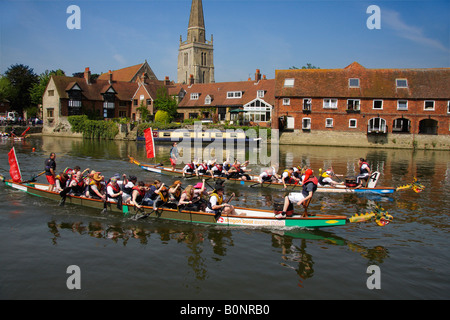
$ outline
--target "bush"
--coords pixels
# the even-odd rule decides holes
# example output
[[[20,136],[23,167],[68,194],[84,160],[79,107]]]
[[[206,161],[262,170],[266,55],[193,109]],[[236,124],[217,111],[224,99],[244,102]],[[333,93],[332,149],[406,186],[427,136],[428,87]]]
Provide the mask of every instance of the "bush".
[[[160,123],[169,123],[171,120],[171,118],[168,112],[160,110],[158,110],[155,115],[155,122]]]
[[[69,116],[68,120],[72,127],[72,132],[82,133],[84,138],[99,139],[114,139],[119,132],[118,126],[115,122],[111,121],[97,120],[89,120],[85,114],[80,116]]]

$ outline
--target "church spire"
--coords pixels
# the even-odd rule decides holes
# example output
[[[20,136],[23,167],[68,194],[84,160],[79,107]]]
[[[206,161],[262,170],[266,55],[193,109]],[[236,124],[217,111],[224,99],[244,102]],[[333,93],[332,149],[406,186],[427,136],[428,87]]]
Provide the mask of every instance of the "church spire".
[[[199,42],[204,43],[206,42],[205,33],[205,27],[202,2],[201,0],[192,0],[190,16],[188,28],[188,35],[187,39],[191,42]]]

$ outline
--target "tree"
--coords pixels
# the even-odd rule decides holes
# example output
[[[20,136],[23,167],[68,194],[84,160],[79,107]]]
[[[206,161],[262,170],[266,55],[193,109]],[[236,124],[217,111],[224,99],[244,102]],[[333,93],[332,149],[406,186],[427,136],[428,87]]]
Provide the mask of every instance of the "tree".
[[[320,69],[320,67],[313,66],[311,63],[307,63],[306,66],[302,66],[301,70],[302,69]],[[293,66],[288,69],[300,69],[294,66]]]
[[[161,87],[157,89],[156,99],[154,101],[154,105],[155,109],[159,111],[159,110],[167,112],[171,121],[177,114],[177,107],[178,107],[177,103],[173,98],[169,96],[166,88],[165,87]]]
[[[6,78],[10,81],[11,87],[10,93],[8,99],[10,102],[12,110],[16,110],[17,112],[22,113],[23,109],[28,108],[31,104],[31,99],[29,89],[36,83],[38,83],[38,76],[34,73],[32,68],[21,64],[17,64],[9,67],[5,74]]]
[[[10,82],[9,79],[0,75],[0,101],[8,100],[10,96],[12,87]]]
[[[52,75],[63,76],[65,76],[65,72],[63,70],[59,69],[57,70],[53,70],[51,71],[47,70],[43,73],[40,74],[38,78],[38,82],[33,85],[30,89],[30,93],[31,103],[37,105],[42,104],[42,98],[49,81]]]

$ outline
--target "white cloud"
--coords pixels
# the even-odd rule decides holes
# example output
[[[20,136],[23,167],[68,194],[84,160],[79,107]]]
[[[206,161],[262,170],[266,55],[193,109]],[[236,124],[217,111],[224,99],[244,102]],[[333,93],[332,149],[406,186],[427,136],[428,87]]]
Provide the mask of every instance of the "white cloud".
[[[421,27],[409,25],[403,21],[398,12],[391,10],[385,9],[381,9],[381,15],[382,27],[387,25],[387,26],[395,31],[401,37],[412,41],[420,45],[434,48],[448,52],[450,52],[450,49],[443,44],[439,41],[431,38],[425,35],[424,31]]]

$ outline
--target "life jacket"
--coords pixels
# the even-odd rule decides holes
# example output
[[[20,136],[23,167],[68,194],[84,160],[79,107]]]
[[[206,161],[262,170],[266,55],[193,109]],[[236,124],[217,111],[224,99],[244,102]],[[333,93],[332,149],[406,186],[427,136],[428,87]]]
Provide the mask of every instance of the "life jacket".
[[[142,200],[144,197],[146,192],[145,191],[145,190],[139,188],[141,187],[136,186],[131,189],[133,190],[137,190],[138,192],[138,196],[136,200],[138,202],[142,201]]]
[[[181,196],[181,189],[178,189],[174,192],[176,193],[172,193],[173,197],[177,200],[179,200]]]
[[[210,196],[210,200],[214,195],[217,199],[217,205],[221,205],[223,202],[223,197],[219,196],[217,193],[213,192]],[[209,200],[207,205],[210,210],[215,210],[211,208],[213,207],[212,206],[210,201]]]
[[[169,196],[167,188],[163,187],[161,191],[161,192],[158,193],[161,200],[165,203],[169,200]]]
[[[72,181],[76,181],[76,183],[77,187],[82,188],[84,187],[85,183],[84,184],[84,180],[82,177],[81,180],[77,180],[76,176],[73,176],[71,180]]]
[[[193,163],[189,163],[186,165],[190,168],[186,169],[190,172],[194,172],[195,168],[195,165]]]
[[[208,169],[207,165],[206,165],[202,163],[203,164],[200,164],[198,168],[200,172],[201,171],[202,172],[206,172]]]
[[[305,197],[308,196],[308,191],[307,193],[306,188],[307,184],[311,183],[315,184],[314,185],[312,192],[313,190],[313,194],[317,189],[318,184],[318,180],[314,175],[313,177],[309,177],[306,181],[303,182],[303,188],[302,193]]]
[[[362,166],[365,164],[368,165],[366,166],[370,168],[369,164],[366,162],[362,162],[360,168],[360,174],[364,174],[368,173],[368,172],[367,168],[363,169],[362,170]]]
[[[115,193],[121,192],[120,191],[120,186],[117,184],[108,183],[107,187],[111,187]]]

